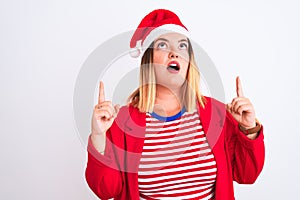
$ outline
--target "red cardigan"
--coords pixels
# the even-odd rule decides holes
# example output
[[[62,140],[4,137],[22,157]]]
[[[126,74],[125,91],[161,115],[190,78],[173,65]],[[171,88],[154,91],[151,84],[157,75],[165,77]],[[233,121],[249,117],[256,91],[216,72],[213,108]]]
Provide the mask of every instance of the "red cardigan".
[[[146,115],[133,106],[126,106],[121,108],[117,117],[107,133],[107,141],[104,155],[98,153],[92,144],[90,138],[88,144],[88,160],[85,174],[88,185],[97,196],[101,199],[108,199],[113,198],[117,200],[139,200],[138,179],[138,169],[140,158],[143,148],[145,133],[145,121]],[[224,104],[212,98],[206,97],[207,102],[204,109],[198,105],[198,110],[203,129],[215,158],[217,166],[217,174],[215,192],[215,200],[234,200],[233,180],[239,183],[248,184],[254,183],[263,168],[265,152],[263,137],[263,129],[259,132],[258,137],[254,140],[250,140],[239,130],[238,125],[234,118],[226,110]]]

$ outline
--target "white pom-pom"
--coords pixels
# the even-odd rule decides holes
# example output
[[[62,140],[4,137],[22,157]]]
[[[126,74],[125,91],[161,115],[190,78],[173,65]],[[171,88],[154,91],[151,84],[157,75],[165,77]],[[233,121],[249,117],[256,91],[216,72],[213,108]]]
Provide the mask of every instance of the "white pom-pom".
[[[139,57],[140,53],[140,50],[138,48],[134,48],[130,50],[129,53],[131,57],[135,58]]]

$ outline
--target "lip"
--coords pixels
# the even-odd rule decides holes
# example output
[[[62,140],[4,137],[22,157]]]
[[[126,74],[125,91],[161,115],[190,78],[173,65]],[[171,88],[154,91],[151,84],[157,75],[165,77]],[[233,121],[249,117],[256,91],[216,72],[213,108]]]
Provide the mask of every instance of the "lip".
[[[168,63],[167,68],[169,72],[174,73],[178,73],[180,71],[180,64],[176,61],[172,61]],[[169,69],[170,64],[171,65],[176,65],[179,69],[177,70],[173,69]]]
[[[180,66],[179,62],[175,61],[172,61],[168,63],[168,67],[169,66],[173,64],[176,64],[179,68],[180,70]]]

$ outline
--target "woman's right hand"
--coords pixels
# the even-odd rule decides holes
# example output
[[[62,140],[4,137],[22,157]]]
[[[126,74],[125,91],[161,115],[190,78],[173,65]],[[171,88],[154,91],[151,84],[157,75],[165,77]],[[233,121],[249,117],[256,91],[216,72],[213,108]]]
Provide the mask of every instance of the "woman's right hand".
[[[100,81],[99,90],[98,103],[94,108],[92,118],[92,128],[91,126],[92,132],[92,136],[105,136],[106,131],[110,128],[119,111],[119,105],[115,105],[114,107],[111,101],[105,101],[104,89],[104,85],[102,81]]]

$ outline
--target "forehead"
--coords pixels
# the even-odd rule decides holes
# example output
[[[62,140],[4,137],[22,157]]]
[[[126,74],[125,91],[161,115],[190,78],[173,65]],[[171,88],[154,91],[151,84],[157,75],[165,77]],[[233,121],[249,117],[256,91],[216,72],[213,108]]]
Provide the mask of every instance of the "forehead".
[[[173,32],[169,33],[166,33],[159,36],[156,40],[156,41],[160,39],[165,39],[169,41],[174,41],[179,42],[177,41],[182,41],[186,40],[186,42],[188,38],[184,35],[179,33]]]

